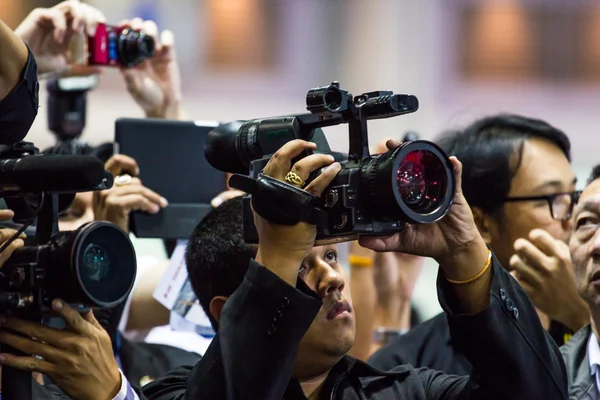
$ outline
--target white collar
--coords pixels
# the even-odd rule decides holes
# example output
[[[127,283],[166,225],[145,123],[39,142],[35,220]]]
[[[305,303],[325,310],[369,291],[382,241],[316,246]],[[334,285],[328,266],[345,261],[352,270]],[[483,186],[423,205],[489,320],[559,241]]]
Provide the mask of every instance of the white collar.
[[[600,366],[600,345],[596,336],[592,330],[588,343],[588,353],[591,375],[595,375],[598,370]]]

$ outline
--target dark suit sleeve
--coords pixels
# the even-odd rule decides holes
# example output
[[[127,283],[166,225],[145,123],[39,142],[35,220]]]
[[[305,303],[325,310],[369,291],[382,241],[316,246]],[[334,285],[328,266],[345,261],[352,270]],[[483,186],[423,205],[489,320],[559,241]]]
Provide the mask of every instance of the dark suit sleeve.
[[[243,282],[226,303],[221,316],[219,329],[207,352],[189,374],[189,382],[185,385],[186,377],[181,372],[171,377],[171,381],[160,378],[142,389],[148,400],[197,400],[209,398],[213,400],[249,398],[255,399],[282,399],[291,376],[300,341],[317,315],[322,303],[320,299],[299,279],[297,288],[292,287],[271,272],[252,260],[249,269]]]
[[[463,353],[474,367],[470,378],[460,378],[424,369],[418,371],[430,399],[567,399],[567,374],[558,347],[542,326],[538,316],[529,298],[519,285],[494,257],[492,268],[493,277],[490,292],[490,303],[488,308],[474,315],[458,315],[453,310],[459,309],[452,295],[452,288],[440,272],[438,276],[438,295],[442,306],[448,317],[451,337],[455,342],[457,349]]]

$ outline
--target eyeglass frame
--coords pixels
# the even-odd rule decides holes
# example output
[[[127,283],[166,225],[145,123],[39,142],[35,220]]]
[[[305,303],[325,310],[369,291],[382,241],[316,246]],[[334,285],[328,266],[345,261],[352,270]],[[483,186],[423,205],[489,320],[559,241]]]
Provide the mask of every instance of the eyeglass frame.
[[[547,200],[550,211],[551,217],[556,220],[561,221],[566,221],[570,219],[572,215],[574,207],[578,202],[582,191],[573,191],[571,192],[564,192],[556,193],[548,195],[528,196],[507,197],[502,201],[507,202],[534,201]],[[555,198],[565,195],[570,195],[571,199],[571,203],[567,214],[564,219],[559,219],[554,217],[553,208],[552,204]]]

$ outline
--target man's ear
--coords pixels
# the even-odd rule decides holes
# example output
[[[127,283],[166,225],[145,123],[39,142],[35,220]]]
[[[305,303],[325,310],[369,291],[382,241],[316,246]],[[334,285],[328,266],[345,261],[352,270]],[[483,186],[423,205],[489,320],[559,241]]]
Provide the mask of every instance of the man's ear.
[[[480,233],[486,244],[490,245],[492,240],[492,234],[491,230],[493,229],[493,222],[488,214],[484,213],[481,209],[477,207],[473,207],[472,211],[474,218],[475,223]]]
[[[209,305],[209,308],[211,316],[218,322],[220,321],[220,316],[223,308],[228,298],[229,297],[223,296],[215,296],[211,301]]]

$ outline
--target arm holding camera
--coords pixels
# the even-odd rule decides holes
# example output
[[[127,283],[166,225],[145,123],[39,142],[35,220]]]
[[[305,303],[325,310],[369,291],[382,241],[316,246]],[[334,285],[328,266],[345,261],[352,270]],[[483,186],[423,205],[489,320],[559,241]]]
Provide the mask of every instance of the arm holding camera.
[[[386,374],[399,380],[385,378],[388,384],[378,390],[382,393],[397,395],[411,393],[414,398],[487,398],[566,398],[566,376],[560,354],[541,326],[529,299],[519,286],[499,264],[485,245],[475,226],[471,212],[462,194],[460,185],[461,165],[455,158],[451,159],[457,184],[454,203],[447,215],[437,223],[422,225],[409,225],[401,232],[391,237],[361,238],[361,244],[377,251],[398,251],[416,255],[434,257],[440,264],[438,287],[440,302],[448,314],[453,338],[458,342],[477,371],[471,378],[444,375],[439,372],[402,366]],[[299,373],[294,366],[297,355],[303,351],[299,344],[322,306],[322,300],[297,277],[303,260],[315,245],[316,227],[303,222],[293,226],[283,226],[272,223],[255,214],[255,222],[260,239],[256,262],[252,262],[243,283],[226,303],[221,315],[219,332],[205,356],[192,371],[187,396],[191,399],[209,391],[219,398],[236,398],[244,394],[264,398],[282,398],[288,387],[288,381]],[[319,196],[341,168],[325,155],[311,155],[292,165],[292,160],[304,150],[314,148],[313,144],[297,140],[287,143],[272,157],[263,173],[282,181],[290,170],[306,180],[310,171],[332,164],[305,189]],[[271,318],[279,312],[285,314],[276,322]],[[499,374],[498,365],[506,366]]]
[[[121,72],[127,85],[127,89],[137,104],[141,107],[148,118],[159,118],[183,120],[188,119],[182,107],[182,96],[181,79],[175,46],[175,39],[173,33],[169,30],[165,30],[159,35],[157,26],[154,21],[143,21],[139,18],[135,18],[130,21],[122,21],[120,25],[129,25],[132,29],[141,30],[154,39],[155,45],[155,52],[153,56],[133,68],[122,68]]]
[[[133,211],[142,211],[155,214],[168,205],[167,201],[157,193],[143,186],[141,181],[135,176],[139,175],[139,168],[135,160],[125,155],[117,154],[110,158],[105,165],[105,169],[110,172],[115,178],[115,185],[110,189],[94,192],[93,204],[95,219],[112,222],[122,228],[125,232],[129,232],[129,214]]]
[[[127,382],[120,372],[114,357],[110,338],[95,318],[92,311],[81,314],[60,300],[55,300],[52,304],[54,311],[67,322],[67,329],[61,330],[48,327],[39,323],[8,316],[0,316],[0,343],[9,345],[31,356],[17,356],[10,354],[0,354],[0,364],[27,371],[39,372],[49,377],[66,394],[74,399],[107,400],[115,399],[126,400],[133,400],[134,397],[117,396],[122,392],[127,390]]]
[[[63,70],[71,63],[81,64],[84,60],[71,60],[70,43],[75,34],[84,32],[88,35],[94,35],[97,25],[106,21],[104,15],[98,10],[77,0],[66,0],[51,8],[38,8],[32,11],[16,29],[15,33],[27,44],[35,57],[41,74]],[[74,72],[83,75],[88,75],[99,73],[99,68],[83,65],[77,65]]]

